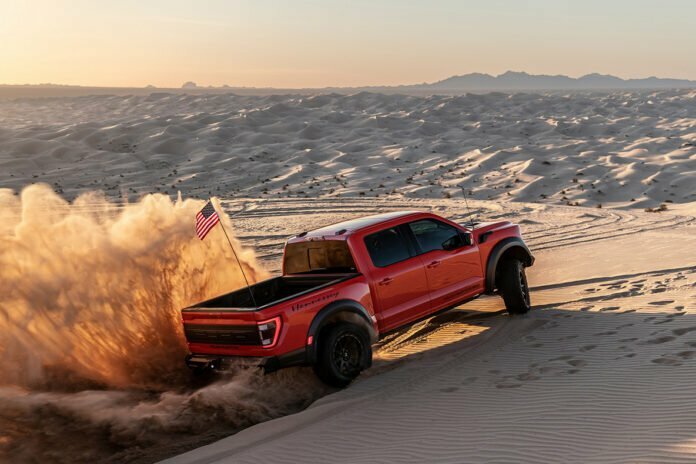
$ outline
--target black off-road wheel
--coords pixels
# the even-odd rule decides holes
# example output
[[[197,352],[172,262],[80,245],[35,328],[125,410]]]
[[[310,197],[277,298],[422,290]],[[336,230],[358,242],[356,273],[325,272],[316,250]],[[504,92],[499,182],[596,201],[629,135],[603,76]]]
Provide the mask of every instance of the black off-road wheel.
[[[525,272],[525,266],[519,259],[511,258],[504,261],[499,264],[500,268],[498,272],[497,284],[498,290],[504,301],[507,310],[509,314],[523,314],[529,311],[531,307],[529,289]]]
[[[370,365],[372,354],[369,336],[363,328],[351,323],[340,322],[323,330],[320,336],[316,363],[313,370],[323,382],[331,386],[342,388],[351,383],[360,373],[364,369]]]

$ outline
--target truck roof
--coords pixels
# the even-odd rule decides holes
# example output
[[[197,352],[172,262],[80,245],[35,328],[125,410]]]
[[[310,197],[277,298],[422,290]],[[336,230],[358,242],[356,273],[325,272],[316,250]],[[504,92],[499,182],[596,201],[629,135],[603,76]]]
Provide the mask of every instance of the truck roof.
[[[391,220],[404,217],[424,213],[417,211],[397,211],[356,218],[330,225],[311,231],[302,233],[297,236],[300,240],[305,237],[330,236],[347,236],[356,231]]]

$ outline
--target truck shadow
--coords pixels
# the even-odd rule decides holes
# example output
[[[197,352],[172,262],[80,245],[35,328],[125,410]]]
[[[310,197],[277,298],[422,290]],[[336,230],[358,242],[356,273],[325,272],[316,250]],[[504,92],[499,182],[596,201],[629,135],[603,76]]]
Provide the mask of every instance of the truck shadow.
[[[459,343],[469,343],[474,339],[483,335],[486,330],[499,325],[507,316],[499,298],[493,297],[477,303],[477,309],[471,309],[466,305],[445,311],[389,333],[382,338],[373,348],[375,355],[375,367],[382,369],[391,364],[405,362],[414,357],[420,357],[427,353],[435,354],[440,350]]]
[[[437,365],[440,358],[445,363],[448,355],[473,357],[483,353],[496,352],[512,342],[535,357],[540,353],[551,350],[553,355],[558,352],[568,354],[602,353],[600,358],[615,361],[641,357],[644,364],[651,367],[696,364],[690,360],[696,357],[696,317],[685,312],[683,306],[674,304],[673,300],[665,297],[648,303],[651,307],[637,309],[606,305],[607,301],[590,301],[576,310],[556,309],[558,305],[549,304],[521,316],[510,316],[501,308],[502,304],[497,298],[490,299],[485,310],[456,308],[387,335],[374,347],[375,361],[372,368],[362,375],[361,380],[382,374],[415,361],[423,360],[427,364]],[[539,377],[532,373],[536,369],[556,371],[559,363],[554,363],[553,369],[543,369],[541,361],[527,369],[530,377]],[[575,373],[580,362],[564,363]],[[541,340],[549,334],[553,334],[553,340]]]

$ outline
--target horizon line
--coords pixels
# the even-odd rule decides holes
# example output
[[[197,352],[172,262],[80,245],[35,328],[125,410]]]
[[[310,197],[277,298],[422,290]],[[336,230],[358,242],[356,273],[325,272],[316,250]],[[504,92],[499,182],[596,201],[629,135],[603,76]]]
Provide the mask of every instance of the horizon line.
[[[190,83],[195,84],[188,89],[222,89],[226,88],[239,89],[280,89],[284,90],[331,89],[344,89],[400,87],[431,85],[453,78],[475,75],[487,76],[493,78],[499,78],[507,74],[525,74],[532,77],[558,77],[576,80],[586,77],[595,75],[605,77],[617,78],[624,81],[652,79],[689,81],[696,83],[696,79],[677,77],[659,77],[655,74],[645,77],[625,77],[597,72],[592,72],[574,76],[563,74],[534,74],[523,71],[508,70],[499,74],[495,74],[475,71],[463,74],[454,74],[436,81],[428,82],[393,84],[377,84],[350,86],[342,85],[332,85],[299,87],[242,85],[222,84],[216,86],[208,84],[199,84],[191,80],[184,82],[180,87],[154,85],[150,83],[138,85],[114,85],[92,84],[76,84],[47,82],[37,83],[0,83],[4,87],[71,87],[90,88],[139,89],[151,87],[155,89],[183,89],[185,85]]]

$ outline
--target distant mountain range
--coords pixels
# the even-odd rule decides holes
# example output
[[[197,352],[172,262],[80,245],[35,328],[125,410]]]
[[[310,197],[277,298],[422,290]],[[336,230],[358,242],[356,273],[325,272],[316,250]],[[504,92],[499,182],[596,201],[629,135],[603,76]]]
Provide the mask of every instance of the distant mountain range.
[[[523,72],[508,71],[497,76],[479,73],[473,73],[459,76],[455,76],[433,83],[407,87],[415,87],[453,91],[458,90],[577,90],[600,89],[654,89],[677,88],[696,88],[696,81],[666,78],[651,77],[636,79],[623,79],[612,75],[588,74],[578,78],[574,78],[563,75],[534,75]]]
[[[679,79],[653,77],[634,79],[624,79],[611,75],[605,75],[597,73],[588,74],[578,78],[574,78],[563,75],[536,75],[523,72],[508,71],[497,76],[481,73],[473,73],[452,77],[432,83],[390,86],[336,87],[329,87],[323,88],[333,91],[349,90],[358,91],[390,91],[399,90],[430,91],[437,90],[458,92],[463,91],[528,90],[598,90],[627,89],[659,89],[696,88],[696,81]],[[239,89],[228,85],[220,87],[202,87],[193,82],[187,82],[182,85],[182,89]]]
[[[57,97],[93,95],[148,95],[154,92],[163,92],[181,94],[210,94],[233,93],[241,95],[308,94],[327,93],[350,94],[361,92],[370,92],[388,94],[405,94],[423,96],[435,94],[450,95],[458,95],[466,93],[484,93],[493,91],[510,92],[567,91],[592,91],[674,89],[696,89],[696,81],[690,80],[652,77],[636,79],[623,79],[612,75],[590,74],[577,78],[560,75],[535,75],[524,72],[509,71],[496,76],[480,73],[474,73],[451,77],[431,83],[389,86],[336,87],[310,88],[270,88],[240,87],[225,85],[220,87],[200,86],[190,80],[179,88],[161,88],[150,85],[143,87],[87,87],[70,85],[50,84],[0,85],[0,99],[8,98]]]

